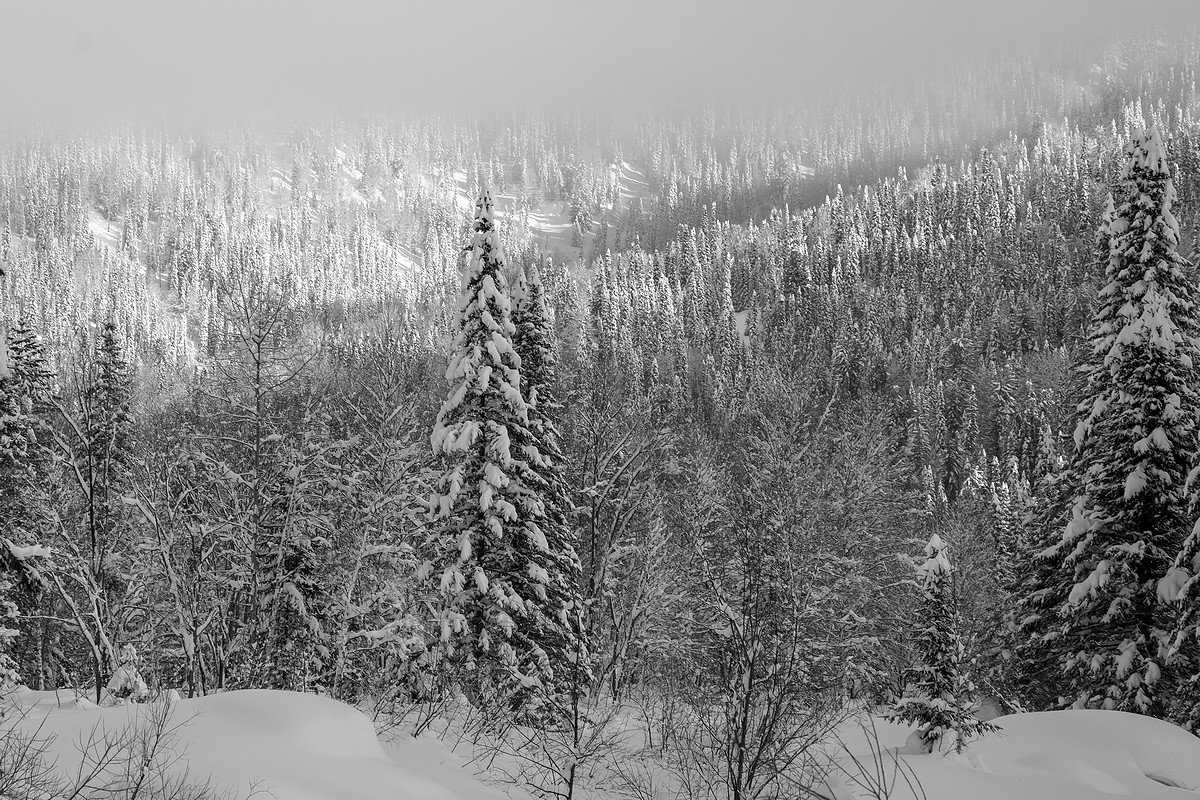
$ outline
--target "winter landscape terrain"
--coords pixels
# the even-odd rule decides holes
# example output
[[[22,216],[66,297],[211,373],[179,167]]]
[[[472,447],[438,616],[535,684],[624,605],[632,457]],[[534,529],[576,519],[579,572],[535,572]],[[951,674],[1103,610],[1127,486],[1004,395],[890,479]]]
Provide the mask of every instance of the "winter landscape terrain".
[[[30,4],[0,11],[0,608],[0,800],[407,800],[885,800],[1180,798],[1200,793],[1200,5],[1180,2],[938,3],[887,4],[617,2],[584,12],[532,0],[427,11],[382,2],[114,3]]]

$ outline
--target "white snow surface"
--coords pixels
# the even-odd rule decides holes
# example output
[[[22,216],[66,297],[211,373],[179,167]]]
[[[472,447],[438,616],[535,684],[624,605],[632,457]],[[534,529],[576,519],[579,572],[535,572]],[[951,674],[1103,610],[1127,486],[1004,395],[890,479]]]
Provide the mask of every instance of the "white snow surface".
[[[192,778],[202,780],[211,776],[214,784],[246,795],[254,783],[283,800],[494,800],[523,796],[483,785],[437,737],[402,738],[384,748],[367,716],[348,705],[316,695],[266,690],[245,690],[178,701],[172,718],[183,722],[176,745],[186,749],[186,765]],[[15,696],[15,702],[30,711],[20,724],[55,736],[51,753],[60,768],[71,772],[80,761],[75,743],[97,724],[117,732],[147,715],[150,704],[102,708],[69,692],[35,692],[24,690]]]
[[[98,243],[113,251],[120,251],[121,223],[108,220],[103,217],[98,210],[89,208],[87,222],[89,230],[96,239]]]
[[[1007,715],[992,720],[1000,729],[970,744],[963,754],[945,753],[902,756],[917,776],[929,800],[1096,800],[1126,797],[1147,800],[1194,797],[1200,788],[1200,739],[1177,727],[1153,718],[1116,711],[1074,710]],[[902,748],[911,728],[879,721],[877,728],[882,747]],[[866,738],[857,729],[845,737],[851,751],[860,757],[870,753]],[[901,780],[890,800],[909,800],[914,797]],[[837,800],[856,797],[842,789],[829,793]]]
[[[416,739],[402,735],[382,745],[367,715],[342,703],[315,695],[250,689],[177,702],[174,714],[183,723],[177,745],[185,749],[189,775],[244,793],[253,783],[286,800],[526,800],[529,796],[513,786],[487,786],[476,777],[466,759],[433,733]],[[914,771],[928,800],[1098,800],[1124,797],[1151,800],[1194,797],[1200,788],[1200,740],[1175,726],[1148,717],[1112,711],[1075,710],[1002,716],[993,721],[1001,729],[971,743],[963,754],[900,755]],[[29,711],[22,724],[56,736],[51,754],[63,769],[72,770],[79,760],[74,744],[96,724],[117,731],[148,714],[149,705],[100,708],[70,692],[21,691],[10,700]],[[876,721],[879,745],[901,753],[912,728]],[[856,724],[843,727],[843,739],[851,751],[868,764],[871,747]],[[855,800],[869,795],[854,792],[852,782],[838,779],[826,793],[831,800]],[[915,797],[900,780],[890,800],[908,800]],[[597,800],[611,795],[588,789],[580,796]],[[661,800],[675,800],[667,781]]]

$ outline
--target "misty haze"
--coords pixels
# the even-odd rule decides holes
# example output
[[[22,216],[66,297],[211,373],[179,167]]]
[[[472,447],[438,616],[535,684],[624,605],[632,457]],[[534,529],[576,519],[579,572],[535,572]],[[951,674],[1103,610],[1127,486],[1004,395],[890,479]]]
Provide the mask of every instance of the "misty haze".
[[[1200,2],[1029,0],[644,0],[640,2],[285,0],[31,1],[0,5],[0,800],[1151,800],[1200,794]]]

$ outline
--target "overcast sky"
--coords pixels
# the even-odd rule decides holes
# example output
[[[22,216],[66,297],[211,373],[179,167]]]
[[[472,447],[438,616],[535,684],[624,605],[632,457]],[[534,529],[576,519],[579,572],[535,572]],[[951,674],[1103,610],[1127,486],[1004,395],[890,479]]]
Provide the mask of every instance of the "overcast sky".
[[[1093,40],[1119,30],[1200,17],[1200,0],[822,0],[590,0],[423,0],[172,0],[71,2],[11,0],[0,15],[0,100],[11,107],[156,108],[173,104],[200,109],[235,104],[250,108],[295,104],[318,106],[339,100],[400,105],[441,101],[460,105],[490,96],[498,102],[660,96],[699,96],[819,86],[842,77],[916,77],[940,61],[982,57],[1023,48],[1050,48],[1057,43]]]

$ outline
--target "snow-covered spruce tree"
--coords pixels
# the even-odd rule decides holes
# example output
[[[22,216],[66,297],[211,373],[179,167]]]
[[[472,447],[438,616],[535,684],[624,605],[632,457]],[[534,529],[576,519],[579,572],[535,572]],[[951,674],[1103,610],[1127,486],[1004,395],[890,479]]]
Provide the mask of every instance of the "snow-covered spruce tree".
[[[1061,559],[1056,557],[1055,545],[1061,541],[1063,522],[1069,516],[1076,484],[1075,475],[1056,453],[1053,435],[1048,427],[1044,434],[1043,457],[1046,468],[1033,488],[1033,501],[1021,525],[1021,534],[1014,562],[1022,567],[1014,573],[1009,627],[1005,634],[1014,657],[1005,682],[1022,705],[1033,711],[1056,707],[1065,691],[1061,665],[1070,646],[1069,640],[1063,638],[1060,612],[1070,587],[1061,580]]]
[[[330,415],[305,406],[296,434],[282,438],[274,449],[264,484],[260,526],[255,542],[255,627],[250,633],[250,685],[306,692],[319,684],[329,658],[327,621],[333,586],[323,577],[338,536],[338,507],[345,507],[345,492],[353,480],[339,466],[350,443],[330,436]]]
[[[1058,549],[1066,521],[1070,519],[1080,481],[1075,469],[1081,466],[1076,459],[1068,460],[1060,454],[1056,436],[1048,425],[1042,432],[1039,450],[1039,469],[1030,510],[1023,522],[1020,550],[1016,560],[1025,567],[1017,573],[1010,630],[1011,644],[1015,659],[1008,679],[1020,701],[1032,710],[1052,708],[1075,700],[1061,665],[1079,648],[1071,642],[1082,632],[1063,625],[1062,611],[1074,583],[1073,576],[1062,569],[1062,557]],[[1065,397],[1085,397],[1097,360],[1088,341],[1081,334],[1069,349],[1069,369]],[[1111,193],[1107,195],[1095,238],[1094,266],[1098,272],[1107,272],[1112,243],[1112,224],[1117,214]]]
[[[11,501],[19,496],[28,449],[22,399],[9,362],[8,345],[5,337],[0,332],[0,494]],[[17,630],[8,625],[18,617],[18,608],[12,597],[15,587],[4,571],[0,568],[0,696],[20,681],[17,665],[10,654],[11,644],[18,634]],[[6,528],[13,522],[7,514],[4,523]],[[0,538],[0,548],[7,549],[5,540]]]
[[[1172,671],[1163,658],[1174,610],[1160,596],[1159,587],[1187,533],[1185,481],[1196,462],[1200,325],[1197,321],[1192,287],[1184,273],[1185,261],[1177,252],[1178,226],[1170,207],[1175,196],[1161,136],[1152,128],[1137,135],[1128,150],[1118,192],[1119,204],[1109,230],[1111,241],[1104,285],[1090,333],[1091,355],[1084,368],[1086,383],[1077,411],[1076,450],[1070,466],[1079,486],[1056,553],[1061,562],[1059,579],[1067,588],[1060,635],[1068,645],[1064,668],[1067,687],[1076,704],[1167,716]]]
[[[53,520],[46,491],[54,467],[51,449],[52,437],[47,418],[56,395],[55,375],[49,364],[43,343],[24,321],[9,330],[7,349],[7,370],[0,370],[0,446],[0,520],[4,520],[1,535],[20,546],[41,543]]]
[[[17,664],[10,653],[12,644],[19,634],[19,630],[8,626],[19,618],[19,610],[16,603],[11,597],[14,592],[14,583],[4,574],[0,574],[0,697],[4,696],[15,686],[20,683],[21,678],[17,668]],[[5,546],[0,542],[0,547]]]
[[[927,750],[932,751],[949,735],[956,750],[960,750],[967,741],[987,731],[993,727],[973,716],[977,705],[969,698],[975,689],[960,669],[964,648],[958,632],[958,615],[953,589],[951,564],[946,554],[946,545],[935,532],[924,549],[925,561],[917,566],[917,579],[922,595],[918,611],[919,628],[916,633],[916,647],[920,662],[913,670],[903,695],[894,705],[888,715],[890,720],[918,726],[917,734]]]
[[[52,407],[52,400],[57,392],[57,379],[49,361],[44,341],[30,326],[27,320],[21,320],[11,329],[8,339],[9,360],[8,366],[23,395],[28,398],[30,411],[34,413],[48,413]]]
[[[528,550],[528,558],[546,571],[545,598],[541,600],[543,618],[552,624],[535,635],[548,657],[554,674],[554,689],[562,694],[556,701],[572,705],[590,684],[592,678],[584,631],[581,566],[576,551],[576,538],[572,522],[574,509],[568,490],[556,418],[561,409],[555,392],[556,360],[553,344],[553,323],[536,263],[520,273],[513,311],[514,347],[520,360],[521,389],[527,404],[529,442],[516,441],[529,465],[528,484],[542,500],[542,517],[534,521],[546,543],[545,551],[535,546],[537,534],[518,538],[516,547]]]
[[[504,271],[504,252],[494,225],[494,209],[490,193],[484,192],[477,204],[454,348],[446,374],[451,390],[439,413],[430,441],[435,454],[446,458],[446,468],[429,503],[435,522],[418,578],[431,583],[436,595],[435,610],[438,639],[431,648],[443,673],[455,675],[484,702],[495,698],[531,709],[544,696],[539,688],[553,681],[553,665],[542,644],[546,632],[561,624],[543,611],[552,577],[548,570],[550,548],[542,527],[545,517],[544,503],[537,491],[530,460],[540,460],[529,426],[529,407],[521,391],[521,361],[513,346],[515,331]]]
[[[115,324],[109,320],[102,327],[94,361],[94,376],[90,385],[85,389],[83,407],[86,442],[87,471],[93,486],[86,494],[90,524],[102,529],[102,537],[111,538],[116,522],[114,518],[121,504],[120,493],[128,476],[132,450],[132,421],[130,409],[131,397],[129,366]],[[102,550],[92,555],[98,563],[108,554]]]
[[[18,324],[7,337],[0,335],[0,695],[19,681],[18,665],[12,654],[12,643],[19,632],[9,624],[20,617],[16,600],[19,591],[39,588],[42,582],[37,563],[48,553],[40,544],[51,517],[43,487],[51,467],[48,452],[39,440],[47,438],[40,413],[45,411],[54,388],[53,375],[48,368],[41,343],[25,324]]]
[[[1200,700],[1196,700],[1195,687],[1200,684],[1200,659],[1197,652],[1200,647],[1200,519],[1193,526],[1175,557],[1172,565],[1158,587],[1160,600],[1177,603],[1176,614],[1169,644],[1169,652],[1173,674],[1180,680],[1179,689],[1187,685],[1187,690],[1174,692],[1175,700],[1170,711],[1171,720],[1194,732],[1200,732]],[[1198,489],[1200,478],[1200,463],[1196,463],[1187,477],[1191,490],[1191,509],[1195,509],[1200,501]]]
[[[128,484],[133,456],[133,422],[131,414],[131,386],[130,367],[115,324],[111,320],[102,325],[95,352],[90,383],[85,387],[81,404],[83,447],[76,455],[81,458],[84,469],[84,480],[81,487],[84,503],[85,525],[89,530],[90,564],[96,584],[110,590],[121,582],[109,560],[117,547],[123,494]]]

